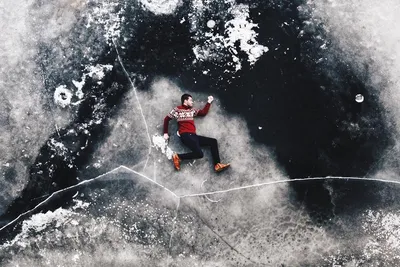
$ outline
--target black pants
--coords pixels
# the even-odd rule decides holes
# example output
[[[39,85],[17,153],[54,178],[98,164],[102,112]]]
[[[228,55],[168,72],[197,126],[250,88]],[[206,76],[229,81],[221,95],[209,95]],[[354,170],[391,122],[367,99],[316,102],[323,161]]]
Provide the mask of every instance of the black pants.
[[[195,159],[202,158],[204,155],[203,150],[202,152],[201,147],[206,146],[210,146],[211,150],[211,152],[214,164],[220,163],[220,160],[217,140],[213,138],[206,137],[191,133],[183,133],[179,136],[183,144],[189,148],[192,152],[187,153],[183,154],[178,154],[179,158],[183,160]]]

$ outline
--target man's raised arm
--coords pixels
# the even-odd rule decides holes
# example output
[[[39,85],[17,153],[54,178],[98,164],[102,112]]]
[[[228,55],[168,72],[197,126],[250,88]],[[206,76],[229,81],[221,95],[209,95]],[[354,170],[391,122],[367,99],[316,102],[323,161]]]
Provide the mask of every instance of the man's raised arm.
[[[195,115],[196,116],[205,116],[208,112],[210,108],[212,101],[213,103],[213,98],[212,96],[208,96],[208,100],[206,104],[203,109],[199,110],[198,109]]]

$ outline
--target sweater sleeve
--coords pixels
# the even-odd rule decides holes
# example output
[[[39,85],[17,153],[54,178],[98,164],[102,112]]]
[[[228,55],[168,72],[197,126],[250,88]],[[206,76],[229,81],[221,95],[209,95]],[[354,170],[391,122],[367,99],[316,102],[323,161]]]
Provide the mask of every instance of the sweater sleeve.
[[[177,108],[175,108],[171,110],[168,115],[164,118],[163,131],[164,133],[168,133],[168,129],[169,121],[173,119],[173,118],[177,118]]]
[[[168,131],[169,121],[173,119],[171,117],[167,115],[164,119],[163,130],[164,133],[168,133]]]
[[[194,117],[195,116],[205,116],[208,112],[210,108],[211,104],[207,102],[203,109],[199,110],[200,109],[195,109]]]

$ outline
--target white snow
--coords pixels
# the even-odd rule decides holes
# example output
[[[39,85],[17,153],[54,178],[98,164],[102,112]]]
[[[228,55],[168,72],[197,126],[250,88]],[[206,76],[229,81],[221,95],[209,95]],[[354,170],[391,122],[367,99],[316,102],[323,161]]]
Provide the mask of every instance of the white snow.
[[[18,234],[14,239],[3,244],[0,248],[4,248],[16,245],[20,247],[24,248],[28,245],[29,241],[29,237],[34,233],[38,233],[46,229],[50,224],[54,224],[53,228],[57,228],[64,224],[72,217],[74,213],[70,211],[60,208],[59,208],[53,212],[49,211],[45,213],[41,213],[33,215],[30,219],[23,221],[21,233]]]
[[[257,35],[258,35],[253,29],[258,27],[258,25],[253,23],[249,17],[249,9],[248,5],[240,4],[231,8],[230,12],[235,18],[229,21],[225,25],[226,28],[225,33],[228,34],[228,38],[225,39],[225,46],[235,51],[233,54],[237,54],[235,47],[235,42],[239,40],[241,50],[245,52],[248,56],[248,60],[251,65],[253,65],[263,53],[268,51],[267,47],[259,45],[256,39]],[[232,56],[235,58],[235,55]]]
[[[153,144],[156,148],[156,149],[161,151],[161,153],[166,155],[168,159],[172,159],[173,152],[168,145],[168,142],[162,137],[164,136],[157,135],[153,135],[152,139],[153,143]]]
[[[31,218],[23,221],[21,231],[14,239],[7,242],[0,246],[0,249],[5,248],[16,245],[25,248],[29,243],[29,237],[33,234],[37,234],[46,229],[47,227],[58,228],[63,225],[68,223],[74,226],[79,226],[78,218],[79,214],[73,211],[61,208],[56,209],[58,210],[53,211],[49,211],[45,213],[40,213],[32,215]],[[80,200],[73,200],[75,205],[72,208],[72,210],[85,209],[91,204]]]
[[[84,95],[84,94],[82,90],[83,87],[85,83],[85,79],[84,79],[80,82],[74,80],[72,81],[74,85],[77,89],[77,92],[74,94],[80,99],[82,99]]]
[[[157,15],[173,14],[178,7],[182,4],[182,0],[140,0],[140,2],[145,9]]]
[[[126,18],[122,15],[124,11],[124,7],[121,7],[119,2],[111,0],[112,1],[104,1],[100,2],[96,1],[91,1],[95,7],[92,13],[87,14],[88,18],[88,22],[86,26],[88,28],[92,26],[92,24],[101,25],[103,26],[105,31],[104,36],[110,45],[114,40],[118,39],[121,33],[121,24]]]
[[[93,167],[97,168],[97,169],[101,167],[103,165],[101,163],[97,162],[93,164]]]
[[[366,222],[364,222],[363,227],[366,231],[373,230],[372,232],[375,237],[380,240],[383,241],[393,249],[400,249],[400,214],[391,213],[391,212],[386,213],[377,211],[378,212],[368,211],[366,215]]]
[[[95,77],[100,80],[104,78],[105,74],[104,70],[105,71],[111,71],[113,68],[113,66],[108,64],[109,65],[104,65],[98,64],[95,66],[90,66],[86,67],[86,71],[87,70],[90,72],[86,75],[90,77]]]
[[[68,154],[68,150],[63,143],[59,142],[58,142],[53,138],[52,137],[48,143],[49,146],[60,155],[64,155],[64,156]]]
[[[392,258],[393,255],[398,255],[400,252],[400,214],[394,213],[393,212],[377,211],[368,210],[365,214],[365,220],[362,225],[365,232],[370,235],[370,239],[367,243],[364,249],[364,255],[368,258],[375,256],[380,256]]]
[[[224,23],[224,33],[201,31],[201,24],[204,19],[203,16],[204,12],[208,7],[207,3],[198,0],[193,1],[194,11],[189,17],[191,22],[191,29],[195,34],[193,38],[198,42],[192,49],[198,61],[217,61],[229,54],[231,58],[230,64],[238,71],[242,68],[242,59],[238,57],[238,52],[235,43],[239,41],[239,49],[247,54],[247,61],[253,66],[263,54],[268,51],[268,47],[258,44],[257,38],[258,34],[253,30],[259,26],[252,22],[249,13],[249,6],[244,4],[237,4],[232,1],[225,2],[231,6],[224,14],[219,14],[223,20],[229,17],[234,17]],[[215,19],[207,21],[206,25],[210,30],[214,28],[216,24]]]
[[[75,93],[76,96],[81,100],[84,96],[82,89],[86,82],[87,77],[95,78],[95,79],[99,80],[98,82],[104,78],[105,76],[105,72],[110,72],[113,68],[113,66],[108,64],[106,65],[98,64],[94,66],[86,66],[85,69],[88,73],[85,73],[82,77],[80,82],[76,81],[77,80],[72,80],[72,82],[77,89]],[[71,103],[74,104],[78,104],[81,102],[77,102],[75,103]]]

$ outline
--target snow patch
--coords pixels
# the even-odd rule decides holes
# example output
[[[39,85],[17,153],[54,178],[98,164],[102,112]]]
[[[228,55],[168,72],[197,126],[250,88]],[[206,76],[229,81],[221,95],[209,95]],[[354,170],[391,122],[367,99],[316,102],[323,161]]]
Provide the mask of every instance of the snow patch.
[[[58,155],[62,155],[65,156],[68,154],[69,150],[67,149],[63,143],[57,141],[53,138],[51,138],[48,143],[49,147],[51,147],[52,150],[56,151]]]
[[[391,212],[375,211],[368,210],[365,214],[365,220],[362,225],[363,229],[366,233],[370,235],[370,239],[367,243],[364,249],[364,256],[368,259],[374,258],[395,259],[400,259],[400,237],[400,214],[396,214]]]
[[[66,223],[73,216],[73,212],[60,208],[53,212],[49,211],[45,213],[36,214],[32,216],[29,220],[25,220],[22,225],[22,229],[20,233],[12,240],[5,243],[0,248],[5,248],[10,247],[15,245],[25,249],[29,244],[29,237],[35,234],[39,233],[44,230],[51,225],[55,228],[57,228]]]
[[[378,212],[368,211],[366,215],[366,220],[363,224],[363,229],[367,232],[373,234],[376,239],[385,243],[384,244],[392,249],[400,250],[400,214]]]
[[[104,36],[110,45],[114,40],[118,39],[121,33],[121,25],[125,20],[125,16],[123,16],[125,9],[118,1],[112,2],[114,1],[100,1],[102,2],[94,1],[90,1],[94,5],[93,12],[88,14],[88,22],[86,26],[88,28],[92,26],[92,24],[99,25],[103,26],[105,31]]]
[[[79,214],[73,211],[61,208],[56,209],[58,210],[53,211],[49,211],[45,213],[41,213],[32,215],[30,219],[23,221],[22,226],[21,232],[12,240],[7,242],[0,246],[0,249],[10,247],[15,245],[25,249],[29,244],[29,237],[44,231],[47,227],[58,228],[66,224],[70,224],[74,226],[79,226],[78,218]],[[74,200],[75,205],[72,208],[72,210],[85,209],[91,204],[80,200]]]
[[[202,16],[209,7],[209,3],[198,0],[194,0],[193,5],[194,9],[193,13],[189,16],[191,24],[191,31],[195,33],[194,38],[197,43],[192,49],[198,61],[220,61],[221,59],[230,57],[231,61],[228,65],[233,66],[236,72],[241,69],[243,60],[239,56],[239,52],[235,44],[239,42],[239,49],[247,55],[247,60],[252,67],[263,54],[268,51],[267,47],[259,44],[256,39],[258,35],[254,29],[258,28],[258,24],[253,23],[249,14],[249,6],[245,4],[237,4],[233,1],[227,1],[226,4],[231,5],[225,13],[216,14],[221,21],[227,20],[224,24],[223,29],[217,30],[215,19],[208,19],[206,24],[210,31],[203,31],[202,26],[203,20]]]
[[[148,10],[153,13],[157,15],[160,15],[173,14],[177,8],[181,5],[182,5],[182,1],[180,0],[140,0],[140,2],[144,9]]]
[[[86,69],[90,72],[86,75],[93,78],[94,77],[98,79],[99,80],[103,79],[105,76],[105,71],[109,72],[110,71],[113,69],[113,66],[109,64],[105,65],[97,64],[99,65],[93,66],[88,66]]]
[[[86,66],[84,70],[88,72],[83,75],[83,76],[80,82],[74,80],[72,81],[77,90],[75,94],[79,99],[81,99],[85,96],[82,90],[83,87],[86,82],[87,77],[90,77],[94,79],[98,80],[97,84],[100,84],[102,79],[105,77],[105,73],[111,71],[113,68],[113,66],[108,64],[106,65],[98,64],[94,66]]]
[[[164,136],[157,135],[153,135],[152,139],[153,143],[157,150],[159,150],[164,154],[166,155],[168,159],[172,159],[173,152],[168,145],[168,142],[162,137]]]
[[[252,22],[249,16],[249,6],[242,4],[235,6],[229,12],[235,17],[225,24],[225,32],[228,36],[228,38],[225,38],[225,46],[232,50],[233,50],[233,54],[234,62],[237,52],[235,46],[235,42],[240,41],[240,49],[248,55],[248,60],[251,66],[253,65],[263,53],[268,51],[268,48],[264,46],[258,44],[256,38],[258,34],[252,29],[258,28],[258,25]],[[238,65],[237,68],[238,71]]]

